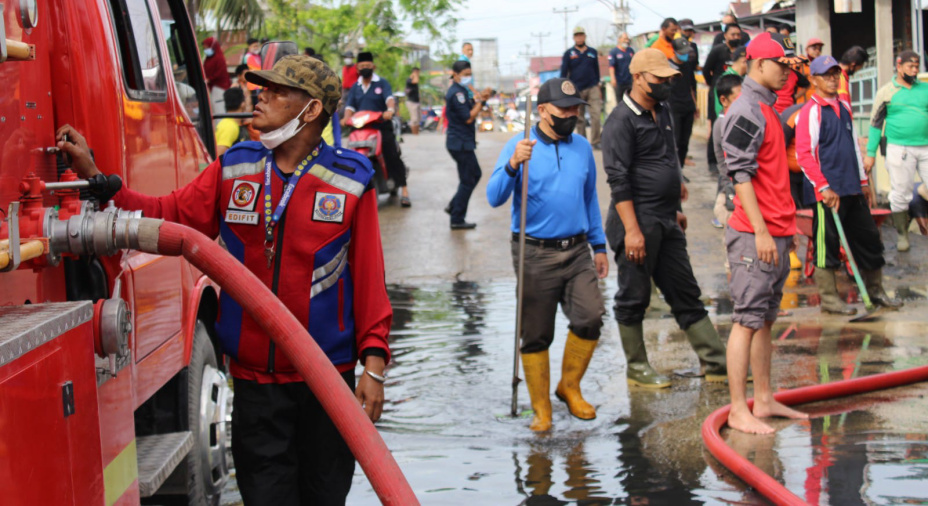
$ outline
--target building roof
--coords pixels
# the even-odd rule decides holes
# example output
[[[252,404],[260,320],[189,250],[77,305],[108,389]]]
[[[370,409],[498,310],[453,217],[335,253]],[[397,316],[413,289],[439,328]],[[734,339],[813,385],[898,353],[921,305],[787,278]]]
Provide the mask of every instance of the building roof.
[[[562,58],[561,56],[548,56],[544,57],[532,57],[530,61],[530,72],[534,74],[539,74],[543,72],[560,69]]]

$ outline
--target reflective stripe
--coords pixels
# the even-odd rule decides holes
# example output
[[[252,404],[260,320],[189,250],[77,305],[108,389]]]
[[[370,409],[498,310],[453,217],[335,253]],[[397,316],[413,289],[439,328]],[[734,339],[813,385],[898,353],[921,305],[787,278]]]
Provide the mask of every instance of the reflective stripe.
[[[365,189],[364,185],[348,177],[336,173],[316,163],[308,172],[325,182],[341,190],[360,198]]]
[[[826,228],[824,206],[822,202],[817,203],[818,226],[816,232],[816,254],[817,258],[816,265],[817,268],[826,268],[826,251],[825,232]]]
[[[341,260],[334,272],[329,276],[323,279],[319,282],[313,285],[311,289],[311,298],[312,298],[336,284],[347,265],[347,255],[341,255]]]
[[[103,472],[103,478],[105,490],[105,502],[106,506],[111,506],[117,502],[124,494],[138,477],[138,462],[137,455],[136,440],[132,440],[105,468]]]
[[[312,278],[312,284],[330,274],[341,262],[343,258],[347,253],[348,248],[350,241],[347,241],[339,252],[335,257],[324,265],[314,270]]]
[[[265,158],[255,162],[242,163],[225,166],[222,169],[222,179],[226,180],[263,173],[264,168]]]

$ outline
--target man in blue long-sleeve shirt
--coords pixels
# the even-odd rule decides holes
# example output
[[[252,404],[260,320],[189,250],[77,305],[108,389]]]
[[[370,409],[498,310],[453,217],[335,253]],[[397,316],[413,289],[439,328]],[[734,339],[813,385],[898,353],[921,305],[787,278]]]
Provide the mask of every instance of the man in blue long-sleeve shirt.
[[[554,338],[556,309],[559,302],[570,322],[560,382],[556,390],[557,397],[566,403],[571,414],[585,421],[596,417],[595,409],[583,399],[579,386],[600,336],[604,304],[597,280],[609,275],[605,239],[596,190],[596,168],[590,144],[582,136],[573,134],[580,105],[584,103],[572,82],[566,79],[551,79],[541,86],[538,96],[538,110],[541,120],[532,130],[530,140],[521,140],[521,135],[510,140],[501,153],[487,187],[488,200],[492,207],[502,206],[512,194],[512,262],[517,266],[521,201],[522,163],[530,159],[527,206],[524,293],[522,318],[521,353],[526,380],[535,416],[531,425],[532,431],[545,431],[551,428],[550,378],[548,349]]]
[[[591,130],[589,141],[594,148],[599,149],[601,133],[602,93],[599,86],[600,82],[600,70],[597,50],[586,45],[586,40],[585,30],[579,26],[574,29],[575,46],[567,50],[563,55],[560,73],[560,78],[569,78],[579,91],[579,96],[584,102],[580,107],[578,113],[579,120],[576,127],[578,133],[582,136],[586,136],[585,114],[588,106],[590,116]]]

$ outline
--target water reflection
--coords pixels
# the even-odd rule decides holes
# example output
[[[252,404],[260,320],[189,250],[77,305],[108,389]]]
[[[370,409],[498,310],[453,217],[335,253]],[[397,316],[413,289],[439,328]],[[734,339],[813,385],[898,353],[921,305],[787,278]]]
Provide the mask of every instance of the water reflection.
[[[608,322],[583,384],[584,392],[596,406],[600,417],[588,423],[572,418],[554,397],[554,431],[544,436],[530,434],[527,420],[508,418],[509,409],[515,301],[515,284],[459,282],[420,286],[392,285],[388,288],[395,314],[392,342],[394,362],[388,372],[387,405],[379,429],[423,504],[543,504],[683,504],[756,503],[764,501],[705,453],[699,433],[701,423],[711,411],[727,402],[727,387],[691,378],[674,378],[673,387],[662,393],[628,388],[624,381],[624,360],[614,322]],[[867,494],[884,494],[883,475],[907,480],[923,470],[897,447],[875,460],[874,434],[915,434],[928,434],[928,421],[911,429],[884,412],[898,405],[889,392],[878,401],[813,406],[814,420],[781,424],[776,437],[734,436],[732,443],[802,497],[819,504],[843,504],[853,495],[859,504]],[[875,324],[866,326],[820,325],[781,323],[775,329],[774,374],[778,388],[790,388],[917,365],[928,350],[921,325]],[[655,353],[655,366],[664,371],[698,365],[684,334],[658,314],[651,314],[646,340]],[[558,382],[567,321],[559,314],[551,353],[552,387]],[[378,504],[375,494],[359,469],[348,501],[352,504]],[[795,288],[800,306],[808,301],[811,287],[801,279]],[[869,443],[845,463],[843,454],[862,441]],[[519,387],[520,410],[530,407],[526,389]],[[724,339],[731,327],[723,316],[717,328]],[[615,292],[613,279],[601,287],[607,294]],[[912,445],[916,458],[925,449]],[[838,482],[849,484],[845,495]],[[833,446],[843,440],[848,448]]]

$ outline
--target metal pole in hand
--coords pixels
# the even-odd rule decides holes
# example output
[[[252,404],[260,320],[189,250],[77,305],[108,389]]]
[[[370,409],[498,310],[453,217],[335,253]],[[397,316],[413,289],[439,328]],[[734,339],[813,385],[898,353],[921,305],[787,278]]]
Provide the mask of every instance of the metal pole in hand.
[[[522,163],[521,179],[522,177],[520,212],[519,241],[517,276],[517,308],[516,317],[512,388],[511,416],[518,417],[518,405],[517,401],[519,378],[520,341],[522,326],[523,297],[524,287],[525,247],[525,233],[526,223],[529,161],[527,160]],[[532,98],[530,92],[527,97],[524,123],[525,127],[524,134],[524,139],[529,141],[530,137],[532,110]]]

